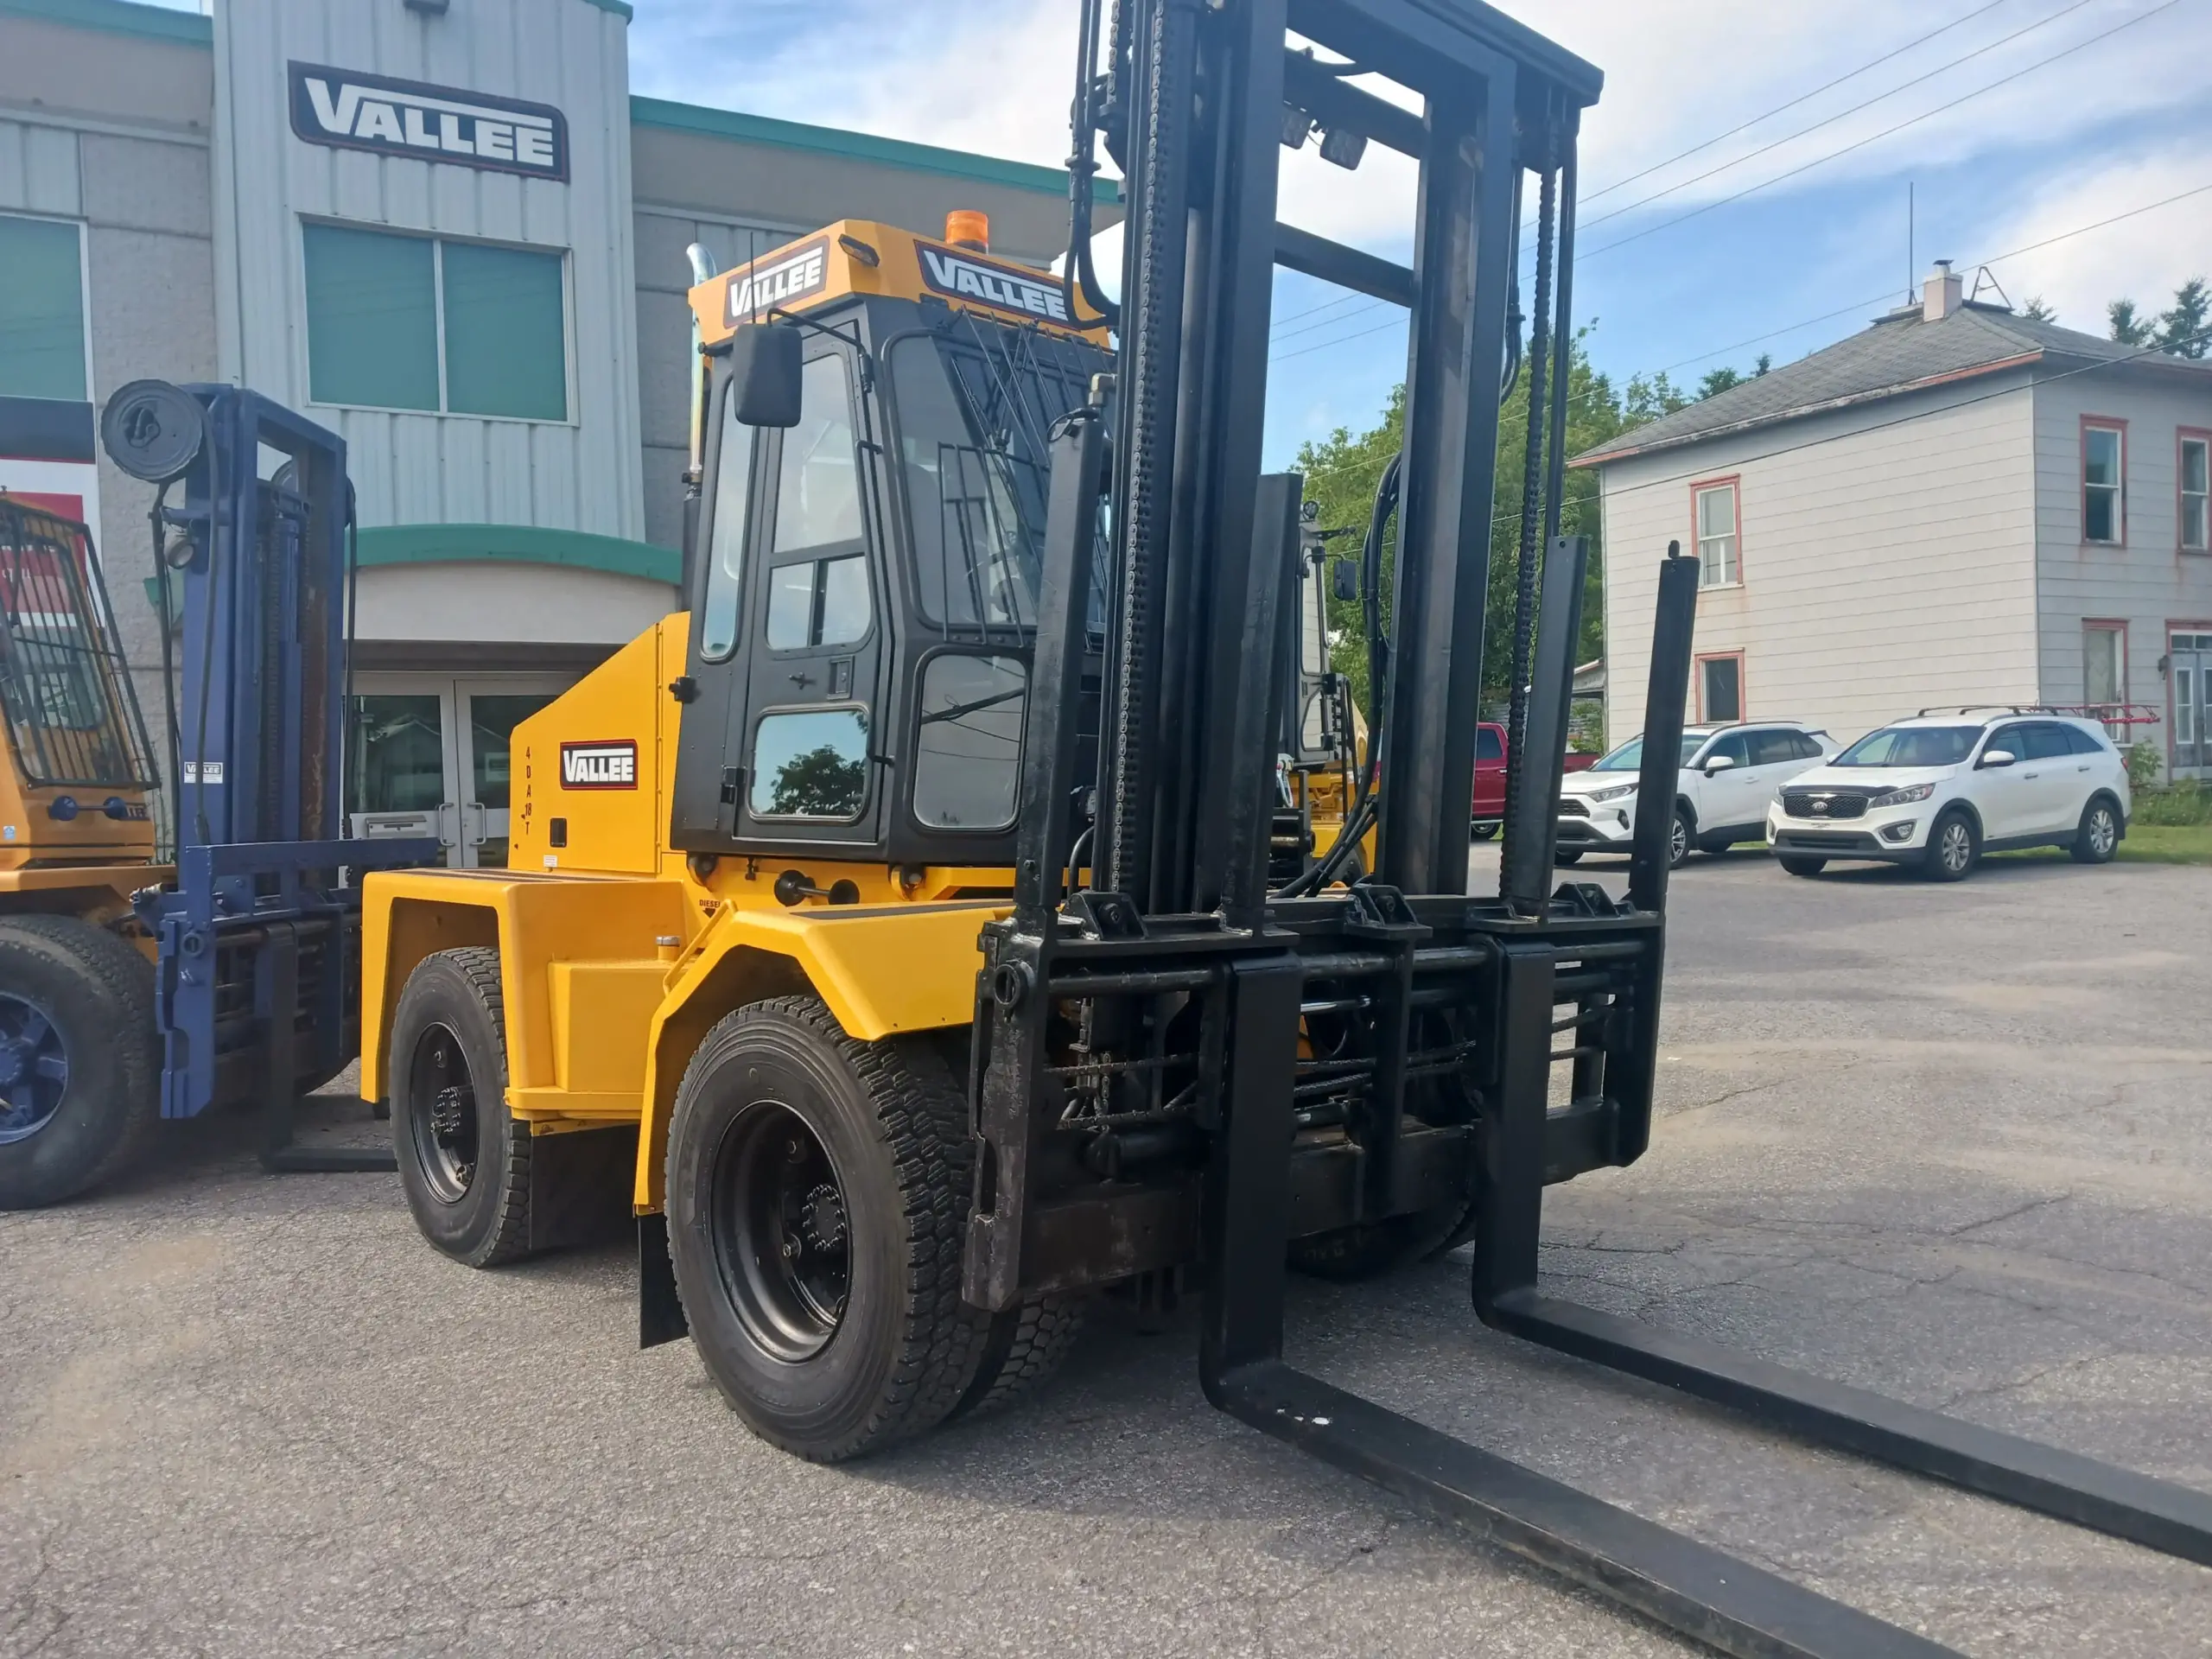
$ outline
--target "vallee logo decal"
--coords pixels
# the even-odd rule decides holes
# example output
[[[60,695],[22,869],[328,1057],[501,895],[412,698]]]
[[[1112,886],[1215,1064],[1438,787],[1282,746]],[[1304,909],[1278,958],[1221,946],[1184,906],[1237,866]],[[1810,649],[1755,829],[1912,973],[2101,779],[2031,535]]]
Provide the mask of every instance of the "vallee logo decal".
[[[289,64],[291,126],[297,137],[310,143],[565,181],[569,176],[568,128],[563,113],[551,106],[474,92],[293,61]]]
[[[918,245],[925,283],[934,291],[1004,311],[1065,325],[1071,323],[1064,291],[1056,280],[1018,268],[985,262],[953,250]]]
[[[566,790],[635,790],[638,786],[638,746],[632,739],[563,743],[561,748],[561,785]]]
[[[817,239],[791,252],[758,262],[734,273],[728,286],[728,321],[734,325],[751,320],[774,308],[787,306],[823,289],[827,284],[827,243]]]

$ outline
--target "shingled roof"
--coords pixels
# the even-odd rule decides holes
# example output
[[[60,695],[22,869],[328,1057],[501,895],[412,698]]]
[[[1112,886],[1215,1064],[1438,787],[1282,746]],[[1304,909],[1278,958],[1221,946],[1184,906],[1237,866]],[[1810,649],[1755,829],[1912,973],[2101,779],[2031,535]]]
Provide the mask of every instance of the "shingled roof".
[[[2161,355],[2141,357],[2139,349],[2016,315],[2005,307],[1969,301],[1938,321],[1928,321],[1918,303],[1893,312],[1840,342],[1651,422],[1573,458],[1574,466],[1599,464],[1730,435],[1968,378],[2045,362],[2069,370],[2087,363],[2137,359],[2146,370],[2196,373],[2212,390],[2212,365]]]

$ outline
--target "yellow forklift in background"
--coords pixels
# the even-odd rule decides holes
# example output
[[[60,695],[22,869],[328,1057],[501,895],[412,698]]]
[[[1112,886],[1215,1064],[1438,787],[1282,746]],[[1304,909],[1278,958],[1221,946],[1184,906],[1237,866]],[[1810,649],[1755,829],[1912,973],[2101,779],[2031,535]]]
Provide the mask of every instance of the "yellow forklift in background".
[[[120,647],[95,550],[85,526],[0,493],[0,715],[7,727],[6,765],[0,766],[0,1211],[52,1201],[92,1184],[123,1163],[156,1112],[161,1065],[154,1013],[155,944],[133,916],[132,894],[174,876],[156,858],[156,828],[148,799],[156,783],[146,729]]]
[[[449,1255],[485,1267],[636,1218],[641,1341],[690,1338],[731,1407],[772,1444],[824,1462],[875,1452],[1023,1389],[1063,1353],[1086,1298],[1111,1287],[1164,1300],[1198,1278],[1200,1382],[1210,1402],[1722,1651],[1745,1656],[1934,1656],[1936,1644],[1301,1373],[1282,1359],[1286,1266],[1356,1279],[1471,1241],[1474,1311],[1495,1328],[1747,1411],[1774,1426],[2209,1563],[2212,1498],[1544,1294],[1537,1274],[1543,1187],[1641,1157],[1651,1133],[1676,755],[1692,656],[1697,563],[1662,561],[1628,892],[1554,880],[1555,822],[1587,550],[1560,526],[1567,402],[1553,343],[1569,337],[1576,135],[1599,71],[1477,0],[1082,0],[1068,281],[994,258],[971,215],[938,237],[844,220],[692,288],[701,351],[684,610],[644,634],[515,733],[510,868],[378,873],[365,884],[363,1091],[389,1099],[403,1183],[421,1230]],[[1261,469],[1272,283],[1280,264],[1409,309],[1404,447],[1369,526],[1373,550],[1396,523],[1389,638],[1370,621],[1372,753],[1334,781],[1342,834],[1318,860],[1285,825],[1330,769],[1300,772],[1317,643],[1295,620],[1322,569],[1301,533],[1300,480]],[[1515,373],[1529,377],[1511,639],[1510,768],[1497,891],[1470,893],[1469,844],[1501,404]],[[1323,161],[1351,168],[1376,143],[1420,166],[1410,268],[1277,222],[1278,165],[1319,131]],[[1119,304],[1090,270],[1089,202],[1101,132],[1129,202]],[[1523,354],[1516,270],[1531,174],[1535,286]],[[1348,597],[1380,588],[1374,557]]]

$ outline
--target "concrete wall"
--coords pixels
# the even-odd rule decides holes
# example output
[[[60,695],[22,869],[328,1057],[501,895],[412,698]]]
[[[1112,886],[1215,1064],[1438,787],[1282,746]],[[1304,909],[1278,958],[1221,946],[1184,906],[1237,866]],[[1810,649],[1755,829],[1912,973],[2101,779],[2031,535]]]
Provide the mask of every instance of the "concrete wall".
[[[643,535],[632,268],[628,236],[630,168],[626,22],[588,0],[473,0],[435,19],[406,10],[399,0],[224,0],[216,25],[218,276],[233,302],[219,318],[225,372],[338,428],[348,440],[350,467],[365,524],[493,522],[567,529],[636,539]],[[323,408],[308,398],[302,218],[339,219],[558,250],[569,253],[570,419],[562,423]],[[289,127],[287,63],[297,60],[532,100],[559,107],[569,124],[572,179],[567,183],[305,143]]]
[[[1606,465],[1604,478],[1609,738],[1618,743],[1642,728],[1658,563],[1671,539],[1694,555],[1693,485],[1738,476],[1741,585],[1701,592],[1695,633],[1698,655],[1743,652],[1743,701],[1747,718],[1802,718],[1845,741],[1925,705],[2033,699],[2037,694],[2035,485],[2031,394],[2019,376],[1993,378]],[[1698,716],[1694,677],[1689,710]]]
[[[2167,682],[2158,671],[2171,624],[2212,622],[2212,556],[2178,550],[2177,429],[2212,432],[2212,367],[2149,365],[2120,372],[2098,371],[2048,381],[2036,391],[2037,528],[2042,696],[2068,704],[2084,700],[2083,622],[2091,619],[2126,623],[2127,697],[2158,709],[2160,722],[2129,731],[2167,751],[2171,733]],[[2082,537],[2082,425],[2085,416],[2126,422],[2123,545],[2088,544]]]

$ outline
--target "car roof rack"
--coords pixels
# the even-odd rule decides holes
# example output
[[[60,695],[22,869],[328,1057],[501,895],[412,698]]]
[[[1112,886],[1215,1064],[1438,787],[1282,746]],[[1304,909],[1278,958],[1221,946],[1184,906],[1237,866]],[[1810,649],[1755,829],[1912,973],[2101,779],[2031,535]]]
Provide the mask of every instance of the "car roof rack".
[[[2152,704],[2119,702],[2102,703],[1993,703],[1923,708],[1912,717],[1922,718],[1946,715],[1966,716],[1982,714],[1993,718],[2044,714],[2095,721],[2108,725],[2157,724],[2161,716]]]

